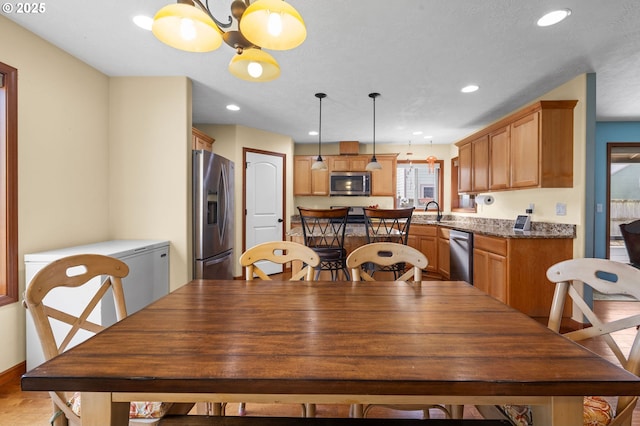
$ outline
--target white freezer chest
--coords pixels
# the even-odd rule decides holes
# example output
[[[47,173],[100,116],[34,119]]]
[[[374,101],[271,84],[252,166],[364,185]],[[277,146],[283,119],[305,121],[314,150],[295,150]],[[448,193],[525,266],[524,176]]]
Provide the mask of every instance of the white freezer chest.
[[[118,258],[129,266],[129,274],[123,280],[123,284],[127,313],[132,314],[168,293],[169,289],[169,241],[151,240],[113,240],[92,244],[59,249],[25,255],[25,279],[28,287],[35,274],[52,261],[68,256],[79,254],[100,254]],[[100,285],[102,280],[96,278],[81,289],[65,289],[61,288],[53,290],[45,297],[45,302],[61,310],[75,314],[79,314]],[[26,355],[27,371],[44,362],[44,357],[31,315],[26,312]],[[107,326],[115,323],[116,317],[112,296],[107,294],[89,317],[91,321]],[[81,331],[74,339],[69,347],[74,346],[92,336],[91,333]],[[54,333],[58,339],[68,327],[64,324],[54,323]]]

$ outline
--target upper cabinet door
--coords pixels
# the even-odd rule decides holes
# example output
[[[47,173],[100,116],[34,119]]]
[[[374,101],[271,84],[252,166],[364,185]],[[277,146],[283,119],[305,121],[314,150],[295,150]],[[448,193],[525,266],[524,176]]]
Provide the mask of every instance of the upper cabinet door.
[[[468,143],[459,147],[458,160],[458,192],[463,193],[467,193],[473,191],[472,182],[472,147],[471,143]]]
[[[489,174],[489,188],[492,190],[506,189],[510,187],[510,157],[509,153],[510,137],[510,126],[506,126],[489,134],[489,161],[490,165]]]
[[[516,121],[511,126],[511,188],[526,187],[535,187],[539,185],[540,156],[539,151],[539,112],[535,112]]]
[[[472,142],[472,186],[474,192],[481,192],[489,189],[489,139],[488,134],[477,139]]]

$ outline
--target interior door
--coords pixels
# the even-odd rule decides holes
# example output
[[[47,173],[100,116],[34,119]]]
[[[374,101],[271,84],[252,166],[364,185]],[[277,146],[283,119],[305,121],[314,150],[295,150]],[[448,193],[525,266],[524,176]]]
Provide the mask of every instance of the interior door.
[[[284,181],[284,156],[276,153],[270,153],[245,151],[245,198],[246,214],[245,237],[245,247],[249,248],[257,244],[270,241],[280,241],[284,239],[284,207],[283,203]],[[264,261],[257,265],[268,274],[283,273],[283,265]]]

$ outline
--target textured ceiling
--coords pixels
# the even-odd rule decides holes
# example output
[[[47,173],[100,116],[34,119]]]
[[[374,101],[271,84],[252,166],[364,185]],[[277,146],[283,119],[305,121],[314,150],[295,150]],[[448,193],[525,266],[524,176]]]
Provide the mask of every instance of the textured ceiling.
[[[288,0],[304,17],[309,32],[306,41],[293,51],[270,51],[282,66],[281,78],[267,83],[251,83],[233,77],[226,69],[234,50],[225,45],[213,52],[201,54],[182,52],[161,44],[152,34],[135,26],[130,19],[137,14],[153,15],[170,0],[85,1],[77,0],[46,1],[46,12],[38,15],[2,14],[109,76],[189,76],[193,81],[193,123],[238,124],[291,136],[297,142],[317,142],[317,137],[307,134],[318,127],[318,101],[314,94],[321,91],[329,96],[323,100],[323,141],[358,140],[366,144],[372,140],[372,105],[368,92],[381,92],[376,102],[376,142],[427,144],[423,136],[412,135],[415,130],[433,136],[433,143],[452,143],[523,105],[582,73],[596,73],[597,120],[640,120],[640,1],[636,0],[445,0],[354,0]],[[534,22],[545,13],[556,8],[571,8],[572,16],[554,27],[538,28]],[[228,17],[230,0],[210,1],[211,8],[220,21]],[[478,93],[460,94],[460,88],[470,83],[480,85]],[[231,102],[242,108],[233,114],[224,108]]]

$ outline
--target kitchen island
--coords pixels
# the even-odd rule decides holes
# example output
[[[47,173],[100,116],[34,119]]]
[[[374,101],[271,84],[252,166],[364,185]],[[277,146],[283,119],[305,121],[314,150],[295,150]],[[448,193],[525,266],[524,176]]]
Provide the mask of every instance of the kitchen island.
[[[573,240],[576,235],[575,225],[533,222],[530,231],[513,231],[513,220],[486,219],[446,216],[438,223],[433,214],[414,213],[409,233],[408,244],[424,253],[430,261],[426,271],[426,279],[445,280],[450,278],[449,235],[451,229],[473,233],[472,269],[473,285],[490,295],[532,317],[544,317],[548,314],[553,296],[554,287],[546,278],[546,270],[553,264],[573,257]],[[367,243],[366,230],[364,224],[348,224],[345,233],[345,247],[348,253],[358,247]],[[290,240],[304,244],[302,228],[296,225],[295,215],[292,219],[292,228],[287,234]],[[293,273],[300,269],[301,265],[292,265]],[[566,315],[570,315],[572,309],[568,306],[565,310]]]

